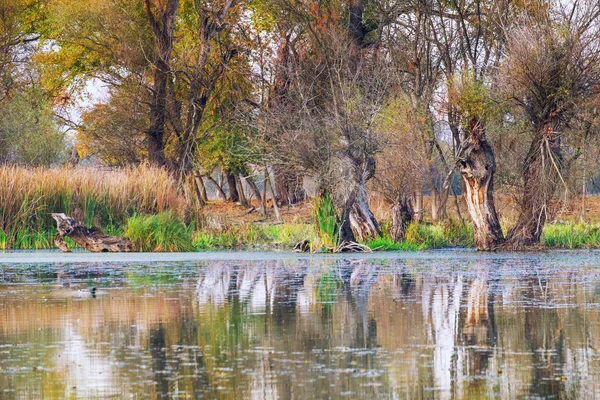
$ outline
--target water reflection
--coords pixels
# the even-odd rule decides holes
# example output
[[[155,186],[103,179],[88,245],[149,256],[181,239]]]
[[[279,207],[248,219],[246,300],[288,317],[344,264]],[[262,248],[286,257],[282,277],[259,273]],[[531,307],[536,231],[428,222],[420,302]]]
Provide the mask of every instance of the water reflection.
[[[600,398],[599,337],[600,273],[597,269],[536,256],[456,258],[433,254],[430,258],[366,259],[339,259],[201,262],[166,265],[63,265],[25,268],[0,266],[0,398],[123,398],[353,398],[462,399],[485,398]]]

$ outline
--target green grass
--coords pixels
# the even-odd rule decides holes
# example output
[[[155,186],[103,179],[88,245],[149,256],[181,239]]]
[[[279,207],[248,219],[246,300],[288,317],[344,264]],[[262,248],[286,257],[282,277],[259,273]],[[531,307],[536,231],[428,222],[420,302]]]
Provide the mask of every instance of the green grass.
[[[336,208],[329,193],[326,193],[323,198],[316,197],[314,201],[315,218],[317,227],[317,231],[320,241],[321,246],[328,249],[334,249],[338,246],[339,224]]]
[[[549,248],[575,249],[586,248],[600,248],[600,224],[581,224],[546,224],[543,231],[541,241],[541,246]]]
[[[148,216],[133,216],[127,220],[127,227],[125,234],[133,243],[134,249],[138,251],[177,252],[193,251],[194,247],[192,243],[191,234],[191,229],[175,216],[174,212],[168,212],[160,214]]]
[[[392,239],[388,237],[378,237],[367,242],[366,245],[374,251],[417,251],[426,249],[425,245],[418,245],[413,243],[403,242],[396,242]]]

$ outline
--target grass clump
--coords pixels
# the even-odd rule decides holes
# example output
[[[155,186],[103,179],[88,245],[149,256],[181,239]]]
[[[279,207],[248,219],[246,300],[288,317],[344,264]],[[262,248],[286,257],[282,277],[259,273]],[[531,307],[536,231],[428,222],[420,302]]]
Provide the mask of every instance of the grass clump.
[[[374,238],[365,244],[374,251],[415,251],[422,250],[426,248],[424,245],[419,245],[411,243],[405,241],[401,242],[396,242],[390,237],[383,236],[383,237]]]
[[[128,219],[125,234],[132,242],[135,250],[147,252],[153,251],[162,252],[178,252],[193,251],[194,247],[192,243],[191,234],[192,228],[187,226],[172,212],[167,212],[161,214],[146,216],[140,215],[134,216]]]
[[[317,197],[314,201],[314,206],[318,236],[319,236],[321,246],[327,248],[336,248],[338,243],[339,231],[339,223],[336,208],[329,193],[327,193],[321,198]]]
[[[542,246],[549,248],[574,249],[583,248],[600,248],[600,225],[596,224],[588,224],[581,223],[577,224],[546,224],[543,231],[541,241]]]

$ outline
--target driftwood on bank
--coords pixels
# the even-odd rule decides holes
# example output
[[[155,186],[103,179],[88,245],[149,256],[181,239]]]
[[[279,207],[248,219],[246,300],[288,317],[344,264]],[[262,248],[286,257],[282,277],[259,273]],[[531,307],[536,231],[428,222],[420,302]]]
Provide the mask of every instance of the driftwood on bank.
[[[128,238],[105,235],[102,231],[95,228],[88,228],[78,223],[72,218],[62,213],[53,213],[52,217],[56,220],[58,232],[54,239],[55,245],[64,252],[68,252],[72,251],[68,247],[64,239],[67,236],[84,249],[94,252],[130,252],[133,248],[132,243]]]

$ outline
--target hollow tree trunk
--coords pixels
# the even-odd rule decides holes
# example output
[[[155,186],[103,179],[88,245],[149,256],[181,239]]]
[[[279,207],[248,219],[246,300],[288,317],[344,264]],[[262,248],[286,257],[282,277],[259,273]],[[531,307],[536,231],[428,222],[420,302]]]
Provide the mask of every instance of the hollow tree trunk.
[[[539,245],[544,225],[547,219],[549,204],[559,184],[562,162],[562,155],[560,147],[560,138],[554,131],[555,123],[549,122],[541,125],[536,136],[531,145],[525,160],[525,168],[523,174],[523,194],[521,199],[519,216],[516,224],[508,233],[505,247],[511,249],[517,249]]]
[[[482,133],[483,129],[479,128],[481,133],[472,135],[465,142],[459,155],[459,170],[465,185],[465,191],[464,195],[468,211],[475,228],[475,247],[479,250],[489,251],[497,248],[504,240],[494,203],[493,182],[496,166],[494,152]]]
[[[84,249],[94,252],[128,252],[132,251],[133,246],[131,242],[128,238],[121,237],[109,236],[100,231],[93,228],[90,229],[78,223],[72,218],[62,213],[53,213],[52,216],[57,222],[57,233],[54,240],[57,247],[64,252],[70,252],[64,238],[68,237]]]
[[[373,158],[368,158],[363,164],[361,170],[361,174],[357,185],[356,196],[353,202],[349,216],[351,227],[356,238],[360,241],[364,241],[370,237],[378,237],[381,233],[378,222],[369,208],[368,201],[366,182],[373,177],[375,170],[375,162]]]
[[[392,209],[392,222],[391,233],[392,239],[396,242],[403,242],[406,236],[406,230],[414,218],[414,211],[411,199],[407,196],[400,196]]]

